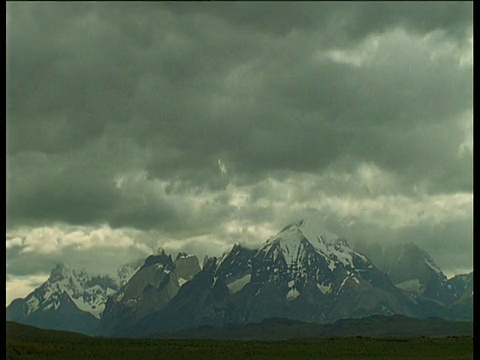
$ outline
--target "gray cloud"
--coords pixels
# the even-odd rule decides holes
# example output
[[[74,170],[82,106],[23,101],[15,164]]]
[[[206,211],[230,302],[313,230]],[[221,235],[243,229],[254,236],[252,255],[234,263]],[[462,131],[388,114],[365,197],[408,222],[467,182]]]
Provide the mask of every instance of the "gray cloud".
[[[472,235],[465,229],[472,215],[465,207],[472,195],[473,21],[471,3],[205,3],[121,3],[7,3],[7,236],[44,227],[82,227],[89,229],[107,226],[109,230],[137,229],[136,237],[154,230],[156,241],[149,237],[144,252],[162,244],[173,250],[183,248],[201,253],[205,249],[219,249],[238,240],[257,244],[287,223],[309,213],[324,217],[331,228],[349,237],[389,238],[395,241],[418,234],[428,250],[447,248],[449,235],[440,236],[433,224],[455,229],[462,246],[457,263],[471,264]],[[458,214],[453,223],[434,204],[439,198],[453,204],[450,210]],[[12,264],[25,260],[21,245],[8,253]],[[61,250],[44,257],[48,264],[69,252]],[[413,217],[401,216],[402,211],[415,212]]]
[[[348,40],[355,41],[373,32],[381,32],[396,26],[405,26],[417,32],[426,33],[438,29],[444,29],[453,35],[460,34],[471,25],[472,13],[472,4],[467,2],[446,3],[440,2],[435,2],[431,4],[415,3],[408,3],[404,4],[383,2],[345,3],[326,2],[319,4],[304,2],[300,4],[286,3],[278,3],[273,6],[267,3],[263,3],[254,5],[241,3],[232,4],[216,3],[209,6],[195,5],[169,2],[165,4],[168,8],[181,15],[196,13],[205,13],[213,15],[230,23],[238,26],[282,36],[295,29],[311,29],[325,31],[331,31],[327,35],[338,35],[333,40]]]

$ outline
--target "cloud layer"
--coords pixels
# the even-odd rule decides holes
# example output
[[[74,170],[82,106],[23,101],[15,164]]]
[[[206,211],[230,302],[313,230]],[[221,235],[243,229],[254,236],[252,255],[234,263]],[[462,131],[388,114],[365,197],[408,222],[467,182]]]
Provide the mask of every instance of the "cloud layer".
[[[201,4],[167,3],[8,3],[7,10],[7,273],[14,277],[46,273],[55,261],[64,258],[86,265],[82,258],[105,252],[104,268],[166,246],[173,251],[185,249],[201,254],[219,252],[235,241],[258,244],[286,224],[308,214],[323,218],[332,229],[352,240],[393,241],[414,240],[426,248],[446,271],[472,267],[473,141],[473,19],[471,3],[217,3]]]

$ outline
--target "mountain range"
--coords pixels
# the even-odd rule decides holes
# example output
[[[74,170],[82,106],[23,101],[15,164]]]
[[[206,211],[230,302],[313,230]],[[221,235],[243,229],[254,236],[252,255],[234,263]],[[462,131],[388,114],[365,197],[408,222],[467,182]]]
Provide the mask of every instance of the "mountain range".
[[[75,331],[88,334],[95,334],[108,297],[116,293],[119,289],[120,278],[116,280],[108,276],[93,276],[85,271],[78,271],[68,268],[63,264],[58,264],[51,272],[46,282],[36,289],[25,298],[13,300],[6,310],[7,319],[30,325],[51,329]],[[128,281],[135,271],[130,265],[124,265],[119,270],[123,277],[123,281]]]
[[[312,323],[332,323],[341,319],[358,318],[373,315],[401,315],[417,318],[434,316],[458,320],[473,320],[473,272],[448,279],[425,251],[411,243],[396,246],[380,253],[368,249],[362,253],[352,248],[347,240],[324,229],[315,222],[302,220],[287,226],[255,250],[236,244],[220,257],[207,257],[201,269],[197,256],[180,253],[174,259],[163,251],[146,259],[141,263],[127,265],[119,269],[117,280],[106,276],[92,276],[83,271],[70,270],[60,264],[53,270],[48,280],[24,299],[15,299],[7,308],[7,319],[44,328],[67,330],[102,336],[143,337],[208,326],[212,327],[235,326],[251,323],[259,323],[270,318],[281,318]]]

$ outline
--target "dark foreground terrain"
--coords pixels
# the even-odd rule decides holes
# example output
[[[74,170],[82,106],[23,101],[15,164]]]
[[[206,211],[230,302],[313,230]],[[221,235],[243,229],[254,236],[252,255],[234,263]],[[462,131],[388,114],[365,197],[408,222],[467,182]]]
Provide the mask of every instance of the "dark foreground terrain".
[[[181,339],[243,340],[269,340],[274,341],[295,339],[338,337],[371,337],[375,338],[396,337],[408,337],[412,338],[421,337],[450,337],[473,336],[473,322],[459,321],[449,321],[437,318],[419,319],[398,315],[387,316],[383,315],[374,315],[357,319],[344,319],[328,324],[309,323],[281,318],[266,319],[258,323],[252,323],[220,327],[214,327],[206,326],[194,329],[187,329],[172,333],[158,333],[155,338]]]
[[[382,338],[362,337],[334,337],[315,339],[300,339],[280,341],[260,341],[171,339],[109,339],[93,338],[73,333],[38,329],[14,323],[7,323],[6,359],[166,359],[170,360],[177,359],[309,359],[460,359],[473,359],[473,340],[472,336],[426,337],[409,338],[405,337],[386,337]]]

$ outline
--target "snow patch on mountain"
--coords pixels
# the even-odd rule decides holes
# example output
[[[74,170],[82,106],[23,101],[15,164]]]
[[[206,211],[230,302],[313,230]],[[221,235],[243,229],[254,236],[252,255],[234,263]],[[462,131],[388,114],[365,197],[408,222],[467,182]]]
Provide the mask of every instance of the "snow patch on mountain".
[[[317,283],[316,285],[319,290],[325,295],[331,292],[332,288],[331,289],[331,284],[326,285]]]
[[[245,285],[249,283],[251,279],[251,274],[248,274],[244,276],[227,284],[227,286],[231,293],[235,294],[243,289]]]
[[[29,315],[39,309],[40,305],[40,302],[37,297],[31,297],[31,298],[27,300],[27,315]]]
[[[344,278],[339,288],[339,291],[343,288],[349,278],[348,276]]]
[[[288,301],[292,301],[296,299],[299,295],[300,297],[300,293],[297,289],[293,288],[291,289],[290,289],[286,296],[286,298]]]
[[[402,290],[405,290],[411,292],[419,293],[419,294],[423,292],[424,288],[421,284],[419,279],[417,277],[416,279],[412,279],[404,281],[395,285]]]

